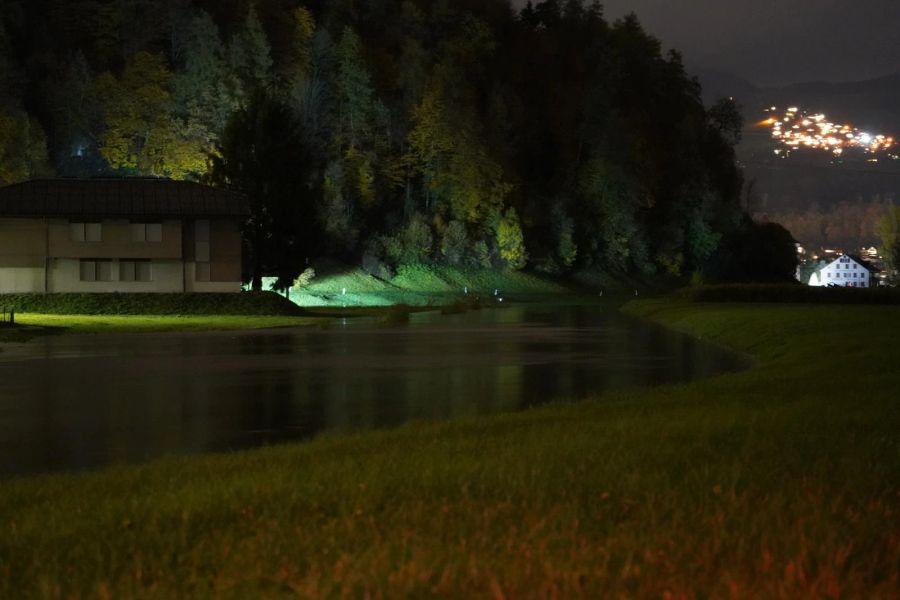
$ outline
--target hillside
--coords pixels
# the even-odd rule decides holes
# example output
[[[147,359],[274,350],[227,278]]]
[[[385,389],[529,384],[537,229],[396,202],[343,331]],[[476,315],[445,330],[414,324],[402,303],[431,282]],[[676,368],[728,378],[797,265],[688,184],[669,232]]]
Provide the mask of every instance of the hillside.
[[[704,100],[708,103],[721,96],[734,96],[742,106],[746,126],[737,153],[748,185],[744,195],[745,206],[757,219],[776,221],[786,226],[800,242],[814,246],[832,246],[851,248],[878,244],[873,224],[900,195],[900,160],[892,158],[897,152],[877,154],[846,153],[839,157],[828,152],[798,150],[788,158],[774,154],[780,148],[773,140],[770,129],[761,125],[760,120],[768,116],[765,108],[795,106],[810,113],[823,113],[833,122],[851,124],[860,130],[898,137],[900,129],[900,73],[872,80],[840,83],[810,82],[776,88],[758,87],[743,79],[726,73],[705,71],[697,73],[704,87]]]

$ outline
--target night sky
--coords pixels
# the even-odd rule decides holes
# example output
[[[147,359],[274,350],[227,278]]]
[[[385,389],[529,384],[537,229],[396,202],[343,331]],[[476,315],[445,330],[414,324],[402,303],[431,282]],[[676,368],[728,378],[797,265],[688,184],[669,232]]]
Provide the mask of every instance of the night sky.
[[[614,19],[634,10],[646,28],[668,46],[681,50],[688,68],[714,70],[736,75],[758,85],[778,85],[810,81],[848,81],[868,79],[900,71],[900,0],[604,0],[607,18]],[[526,0],[514,0],[520,7]]]

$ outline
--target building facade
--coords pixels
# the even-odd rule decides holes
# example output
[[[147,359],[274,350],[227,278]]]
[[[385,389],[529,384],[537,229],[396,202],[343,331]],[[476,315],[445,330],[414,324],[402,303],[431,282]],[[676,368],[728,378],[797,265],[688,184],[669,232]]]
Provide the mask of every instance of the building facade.
[[[240,292],[242,269],[241,225],[247,215],[247,203],[241,195],[188,182],[150,179],[34,180],[0,188],[0,293],[140,292]]]
[[[877,282],[869,268],[862,261],[847,255],[841,255],[836,259],[811,274],[808,284],[812,286],[833,286],[866,288],[877,286]]]

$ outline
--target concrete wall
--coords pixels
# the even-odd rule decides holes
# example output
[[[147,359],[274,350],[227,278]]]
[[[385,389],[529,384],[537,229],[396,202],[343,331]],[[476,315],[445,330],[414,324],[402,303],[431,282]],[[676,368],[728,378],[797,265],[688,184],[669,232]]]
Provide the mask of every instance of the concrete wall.
[[[2,218],[0,224],[0,267],[31,268],[43,268],[45,263],[46,247],[45,237],[46,225],[42,219],[24,219]]]
[[[186,292],[200,292],[211,293],[215,292],[226,293],[233,293],[240,292],[242,284],[239,277],[233,281],[212,281],[204,282],[196,281],[196,263],[192,261],[185,263],[185,276]]]
[[[50,293],[97,293],[120,292],[183,292],[183,273],[181,261],[176,260],[162,261],[153,261],[151,268],[152,281],[146,282],[131,282],[119,281],[119,268],[118,261],[113,261],[112,271],[113,281],[81,281],[80,259],[58,259],[51,259],[50,270]]]
[[[232,220],[215,220],[211,222],[210,233],[210,282],[231,282],[236,283],[239,289],[241,280],[242,238],[238,223]]]
[[[242,252],[242,239],[240,229],[236,220],[230,219],[210,219],[209,237],[210,281],[223,283],[240,282],[241,278]],[[195,220],[185,221],[184,232],[184,258],[187,263],[193,263],[196,259]],[[193,277],[188,278],[193,282]]]
[[[15,293],[24,293],[43,292],[44,288],[44,268],[34,268],[0,267],[0,294]]]

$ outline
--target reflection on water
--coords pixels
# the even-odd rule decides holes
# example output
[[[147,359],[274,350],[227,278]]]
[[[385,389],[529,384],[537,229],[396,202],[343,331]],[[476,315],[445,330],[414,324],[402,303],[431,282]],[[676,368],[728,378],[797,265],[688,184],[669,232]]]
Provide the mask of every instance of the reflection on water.
[[[559,398],[575,398],[620,387],[692,380],[743,367],[742,359],[712,346],[596,307],[513,307],[446,316],[429,313],[414,315],[409,325],[389,328],[361,322],[327,329],[297,329],[260,332],[48,337],[6,349],[0,358],[0,475],[6,476],[140,461],[163,455],[239,448],[289,439],[302,439],[323,431],[389,427],[411,419],[434,419],[515,410]]]

